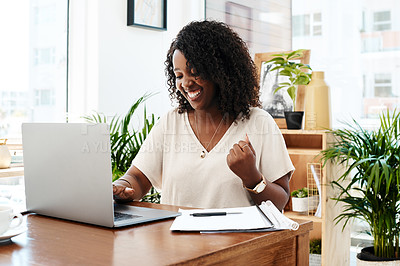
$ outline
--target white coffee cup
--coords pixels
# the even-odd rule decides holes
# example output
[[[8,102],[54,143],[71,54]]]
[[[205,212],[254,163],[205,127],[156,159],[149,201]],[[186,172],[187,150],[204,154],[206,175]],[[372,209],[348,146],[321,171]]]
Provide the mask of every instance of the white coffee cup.
[[[10,229],[20,226],[23,220],[22,216],[20,213],[16,213],[14,212],[12,207],[10,206],[4,205],[0,205],[0,235],[1,235]],[[18,221],[13,223],[11,222],[15,219],[18,219]]]

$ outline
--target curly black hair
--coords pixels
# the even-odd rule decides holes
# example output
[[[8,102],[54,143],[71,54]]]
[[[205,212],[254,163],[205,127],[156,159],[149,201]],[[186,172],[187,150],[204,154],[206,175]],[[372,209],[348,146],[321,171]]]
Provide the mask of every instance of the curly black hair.
[[[246,43],[226,24],[222,22],[212,21],[195,21],[190,23],[184,27],[173,41],[167,54],[167,58],[165,62],[165,70],[169,94],[171,101],[177,100],[179,104],[178,108],[179,114],[192,109],[189,103],[176,87],[176,78],[174,73],[173,58],[173,54],[175,50],[179,50],[185,57],[187,61],[188,70],[202,79],[213,82],[216,86],[217,90],[218,104],[222,114],[228,114],[232,119],[237,119],[239,114],[242,113],[242,119],[249,118],[250,107],[255,106],[260,106],[259,95],[259,85],[257,81],[257,73],[255,65],[249,53]]]

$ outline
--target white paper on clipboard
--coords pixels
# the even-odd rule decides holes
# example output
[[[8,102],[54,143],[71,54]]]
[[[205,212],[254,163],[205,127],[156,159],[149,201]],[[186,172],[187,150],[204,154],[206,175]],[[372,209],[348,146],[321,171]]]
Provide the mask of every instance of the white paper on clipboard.
[[[237,208],[211,209],[192,209],[188,210],[180,209],[179,211],[183,215],[176,217],[170,228],[171,231],[199,231],[203,233],[214,233],[237,232],[250,232],[271,231],[288,229],[293,230],[297,230],[299,226],[297,222],[292,221],[279,211],[271,201],[263,202],[258,206],[241,207]],[[235,214],[218,216],[194,217],[192,213],[200,213],[203,212],[210,213],[215,212],[237,213]]]

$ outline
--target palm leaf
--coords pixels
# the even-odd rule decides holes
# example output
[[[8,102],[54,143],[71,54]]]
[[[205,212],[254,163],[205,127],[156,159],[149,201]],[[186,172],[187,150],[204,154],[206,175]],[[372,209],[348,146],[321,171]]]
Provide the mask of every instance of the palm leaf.
[[[328,148],[320,153],[325,166],[328,161],[345,166],[345,171],[331,184],[339,190],[338,196],[333,199],[344,204],[344,211],[334,219],[338,222],[343,220],[345,227],[351,219],[357,218],[364,219],[370,226],[370,231],[374,239],[374,244],[376,255],[384,257],[395,257],[394,251],[399,250],[400,216],[400,194],[399,145],[400,135],[399,124],[400,113],[396,110],[392,113],[386,112],[381,115],[379,129],[372,131],[365,130],[353,119],[352,124],[348,123],[348,129],[331,130],[336,141]],[[360,192],[364,197],[357,197],[352,194],[353,190]],[[347,176],[351,178],[347,184],[342,185]]]
[[[145,94],[145,95],[136,100],[129,109],[127,113],[122,118],[117,115],[113,116],[109,121],[106,115],[102,113],[94,112],[90,115],[86,115],[82,117],[86,122],[93,123],[109,123],[110,129],[110,138],[111,154],[113,181],[114,181],[124,175],[131,165],[141,146],[148,135],[148,134],[156,122],[157,118],[152,113],[150,120],[147,117],[146,107],[144,105],[144,112],[143,127],[139,130],[135,130],[132,124],[133,118],[141,104],[142,104],[154,94]],[[145,197],[145,200],[151,200],[154,202],[159,202],[160,195],[154,189],[150,191],[153,195],[149,197]]]

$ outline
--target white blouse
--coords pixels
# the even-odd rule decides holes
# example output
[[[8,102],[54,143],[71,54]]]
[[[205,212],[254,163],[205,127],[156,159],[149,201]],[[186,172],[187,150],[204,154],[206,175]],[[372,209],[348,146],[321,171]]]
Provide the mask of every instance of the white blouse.
[[[158,121],[149,134],[142,146],[133,163],[149,180],[156,189],[161,192],[161,203],[180,206],[202,208],[221,208],[249,206],[254,204],[247,190],[243,188],[241,179],[232,172],[228,166],[226,160],[227,155],[234,144],[245,139],[246,132],[256,153],[256,164],[259,170],[267,180],[272,182],[295,170],[288,154],[284,140],[279,129],[271,116],[264,110],[257,108],[251,108],[250,119],[240,120],[232,123],[230,127],[214,148],[206,154],[205,158],[200,157],[201,152],[205,150],[195,135],[189,123],[187,112],[181,114],[175,109],[170,111]]]

